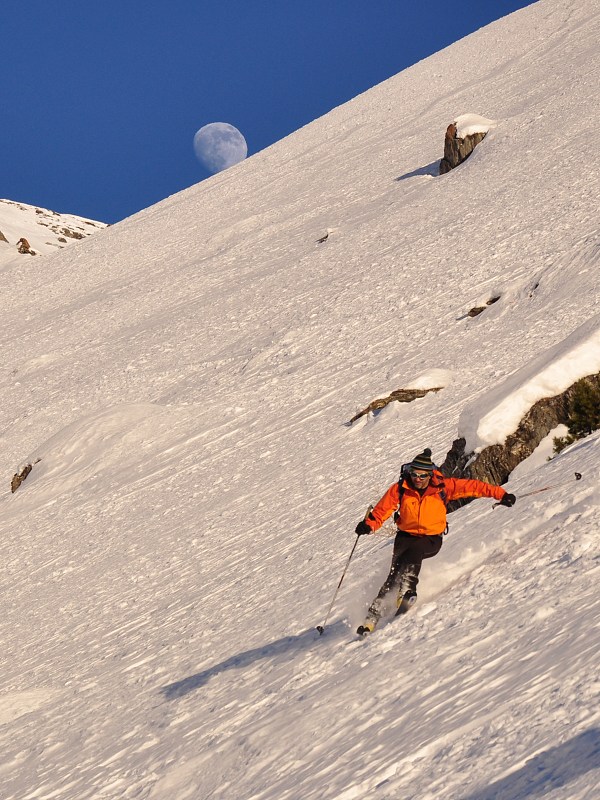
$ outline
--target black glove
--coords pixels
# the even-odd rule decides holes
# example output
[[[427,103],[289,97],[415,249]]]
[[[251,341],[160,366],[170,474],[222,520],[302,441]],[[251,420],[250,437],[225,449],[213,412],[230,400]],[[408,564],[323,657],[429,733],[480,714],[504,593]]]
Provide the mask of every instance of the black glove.
[[[513,494],[506,493],[500,501],[500,505],[511,507],[515,504],[517,497]]]
[[[355,532],[358,536],[372,534],[372,528],[367,524],[365,520],[361,520],[356,527]]]

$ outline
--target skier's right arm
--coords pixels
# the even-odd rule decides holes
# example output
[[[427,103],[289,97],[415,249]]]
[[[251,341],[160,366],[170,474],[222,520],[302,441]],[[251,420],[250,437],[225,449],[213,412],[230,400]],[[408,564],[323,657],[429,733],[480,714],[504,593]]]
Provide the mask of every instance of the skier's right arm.
[[[357,526],[355,531],[357,535],[362,535],[372,533],[380,528],[383,523],[397,510],[398,504],[398,483],[393,483],[367,516],[365,520],[361,520]]]

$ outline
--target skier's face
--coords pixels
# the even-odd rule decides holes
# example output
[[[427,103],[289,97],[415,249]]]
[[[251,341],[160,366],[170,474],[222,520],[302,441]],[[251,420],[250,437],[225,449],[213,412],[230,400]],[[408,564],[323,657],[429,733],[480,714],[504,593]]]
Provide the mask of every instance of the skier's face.
[[[417,488],[422,488],[427,486],[431,476],[430,472],[425,472],[411,469],[409,472],[412,480]]]

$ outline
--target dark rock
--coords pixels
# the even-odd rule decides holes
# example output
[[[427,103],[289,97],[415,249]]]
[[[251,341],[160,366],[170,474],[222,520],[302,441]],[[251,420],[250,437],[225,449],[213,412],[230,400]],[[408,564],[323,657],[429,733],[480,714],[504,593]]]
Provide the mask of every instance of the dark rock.
[[[11,493],[13,493],[18,489],[21,484],[27,477],[32,469],[32,464],[27,464],[26,466],[13,476],[11,483]]]
[[[22,467],[20,471],[13,476],[11,483],[11,492],[14,493],[28,476],[32,470],[33,464],[37,464],[41,461],[41,458],[37,458],[33,463],[29,463]]]
[[[486,136],[486,132],[478,132],[473,134],[469,134],[463,138],[458,137],[456,125],[453,123],[448,126],[445,136],[444,149],[444,156],[440,162],[439,169],[439,174],[443,175],[461,164],[470,156],[474,149]]]
[[[17,249],[20,254],[27,254],[36,255],[35,251],[31,247],[27,239],[22,236],[17,243]]]
[[[470,309],[468,313],[469,318],[470,317],[475,317],[482,313],[485,309],[486,307],[484,306],[482,307],[475,307]]]
[[[374,411],[380,410],[392,402],[408,403],[425,396],[430,392],[438,392],[444,387],[436,387],[427,389],[401,389],[393,391],[389,396],[372,401],[368,406],[357,414],[349,421],[348,425],[350,425],[363,416]]]
[[[65,236],[78,240],[84,239],[84,235],[81,232],[73,230],[67,227],[62,227],[58,232]]]
[[[486,306],[480,307],[475,307],[471,309],[468,313],[468,317],[473,317],[477,316],[483,312],[486,308],[495,303],[500,299],[500,296],[496,296],[491,298],[486,302]]]

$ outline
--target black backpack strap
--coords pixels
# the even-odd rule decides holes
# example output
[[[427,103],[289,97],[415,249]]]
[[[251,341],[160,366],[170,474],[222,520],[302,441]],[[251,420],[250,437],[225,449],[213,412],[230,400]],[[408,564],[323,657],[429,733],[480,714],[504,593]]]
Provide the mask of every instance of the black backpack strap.
[[[398,507],[394,513],[393,518],[394,522],[396,523],[399,516],[400,508],[405,489],[403,485],[404,481],[404,474],[405,473],[401,472],[398,482],[398,492],[399,496],[398,503]]]
[[[441,479],[438,485],[440,489],[439,495],[447,510],[448,508],[448,503],[447,494],[445,486],[444,477],[438,470],[439,476],[441,476]],[[449,525],[447,521],[445,530],[443,532],[444,536],[448,534],[449,530]]]

